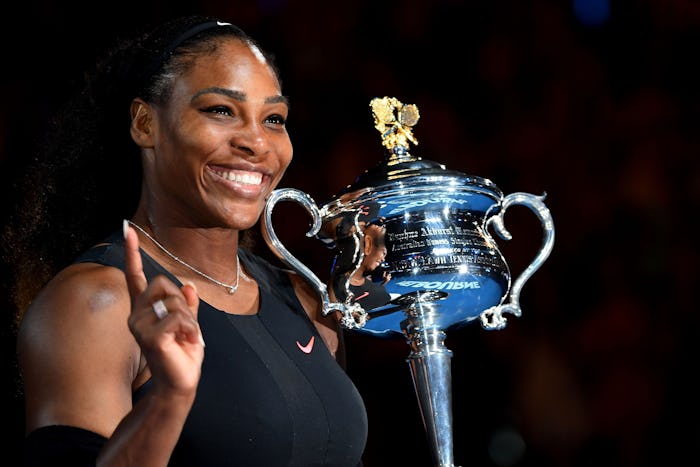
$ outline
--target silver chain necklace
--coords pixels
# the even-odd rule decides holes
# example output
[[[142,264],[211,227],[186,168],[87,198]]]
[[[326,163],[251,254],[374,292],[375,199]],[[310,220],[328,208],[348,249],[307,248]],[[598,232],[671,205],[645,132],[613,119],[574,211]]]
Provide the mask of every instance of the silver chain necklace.
[[[146,232],[143,228],[129,220],[127,222],[141,232],[161,250],[174,260],[194,272],[210,281],[226,289],[231,296],[238,290],[240,275],[240,263],[239,256],[236,254],[237,266],[235,284],[227,284],[217,280],[195,268],[169,251],[152,236]]]

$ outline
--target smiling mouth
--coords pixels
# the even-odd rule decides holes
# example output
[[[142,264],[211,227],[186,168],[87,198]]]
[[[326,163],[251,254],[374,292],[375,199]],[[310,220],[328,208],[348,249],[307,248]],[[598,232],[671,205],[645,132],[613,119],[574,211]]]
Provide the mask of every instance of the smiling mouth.
[[[242,171],[236,170],[228,170],[226,171],[218,169],[211,169],[215,174],[224,179],[234,182],[242,184],[251,185],[259,185],[262,183],[263,175],[257,172]]]

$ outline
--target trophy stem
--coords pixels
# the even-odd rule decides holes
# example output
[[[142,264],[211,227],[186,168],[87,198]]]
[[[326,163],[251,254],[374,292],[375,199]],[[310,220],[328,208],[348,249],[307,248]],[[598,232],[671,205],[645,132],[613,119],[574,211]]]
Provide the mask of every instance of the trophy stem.
[[[451,361],[452,353],[444,344],[446,334],[433,323],[437,316],[432,306],[419,300],[406,311],[407,319],[402,322],[402,327],[411,350],[407,360],[409,364],[421,415],[434,461],[436,467],[454,467],[453,458],[451,377]]]

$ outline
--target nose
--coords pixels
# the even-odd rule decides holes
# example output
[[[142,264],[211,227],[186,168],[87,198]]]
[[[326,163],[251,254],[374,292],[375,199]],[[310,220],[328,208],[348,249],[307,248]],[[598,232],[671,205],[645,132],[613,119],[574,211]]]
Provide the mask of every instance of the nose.
[[[252,157],[258,157],[265,154],[269,150],[270,144],[264,126],[254,121],[250,121],[240,127],[232,136],[230,140],[230,145]]]

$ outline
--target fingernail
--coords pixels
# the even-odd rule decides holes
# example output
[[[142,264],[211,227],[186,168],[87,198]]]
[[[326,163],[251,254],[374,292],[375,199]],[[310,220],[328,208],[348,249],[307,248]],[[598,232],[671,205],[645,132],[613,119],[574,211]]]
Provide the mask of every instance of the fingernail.
[[[192,282],[188,280],[187,280],[183,282],[183,285],[185,285],[189,286],[193,288],[195,292],[197,292],[197,288],[196,285]]]
[[[125,218],[123,221],[123,235],[125,240],[127,237],[128,229],[129,225],[127,220]]]

